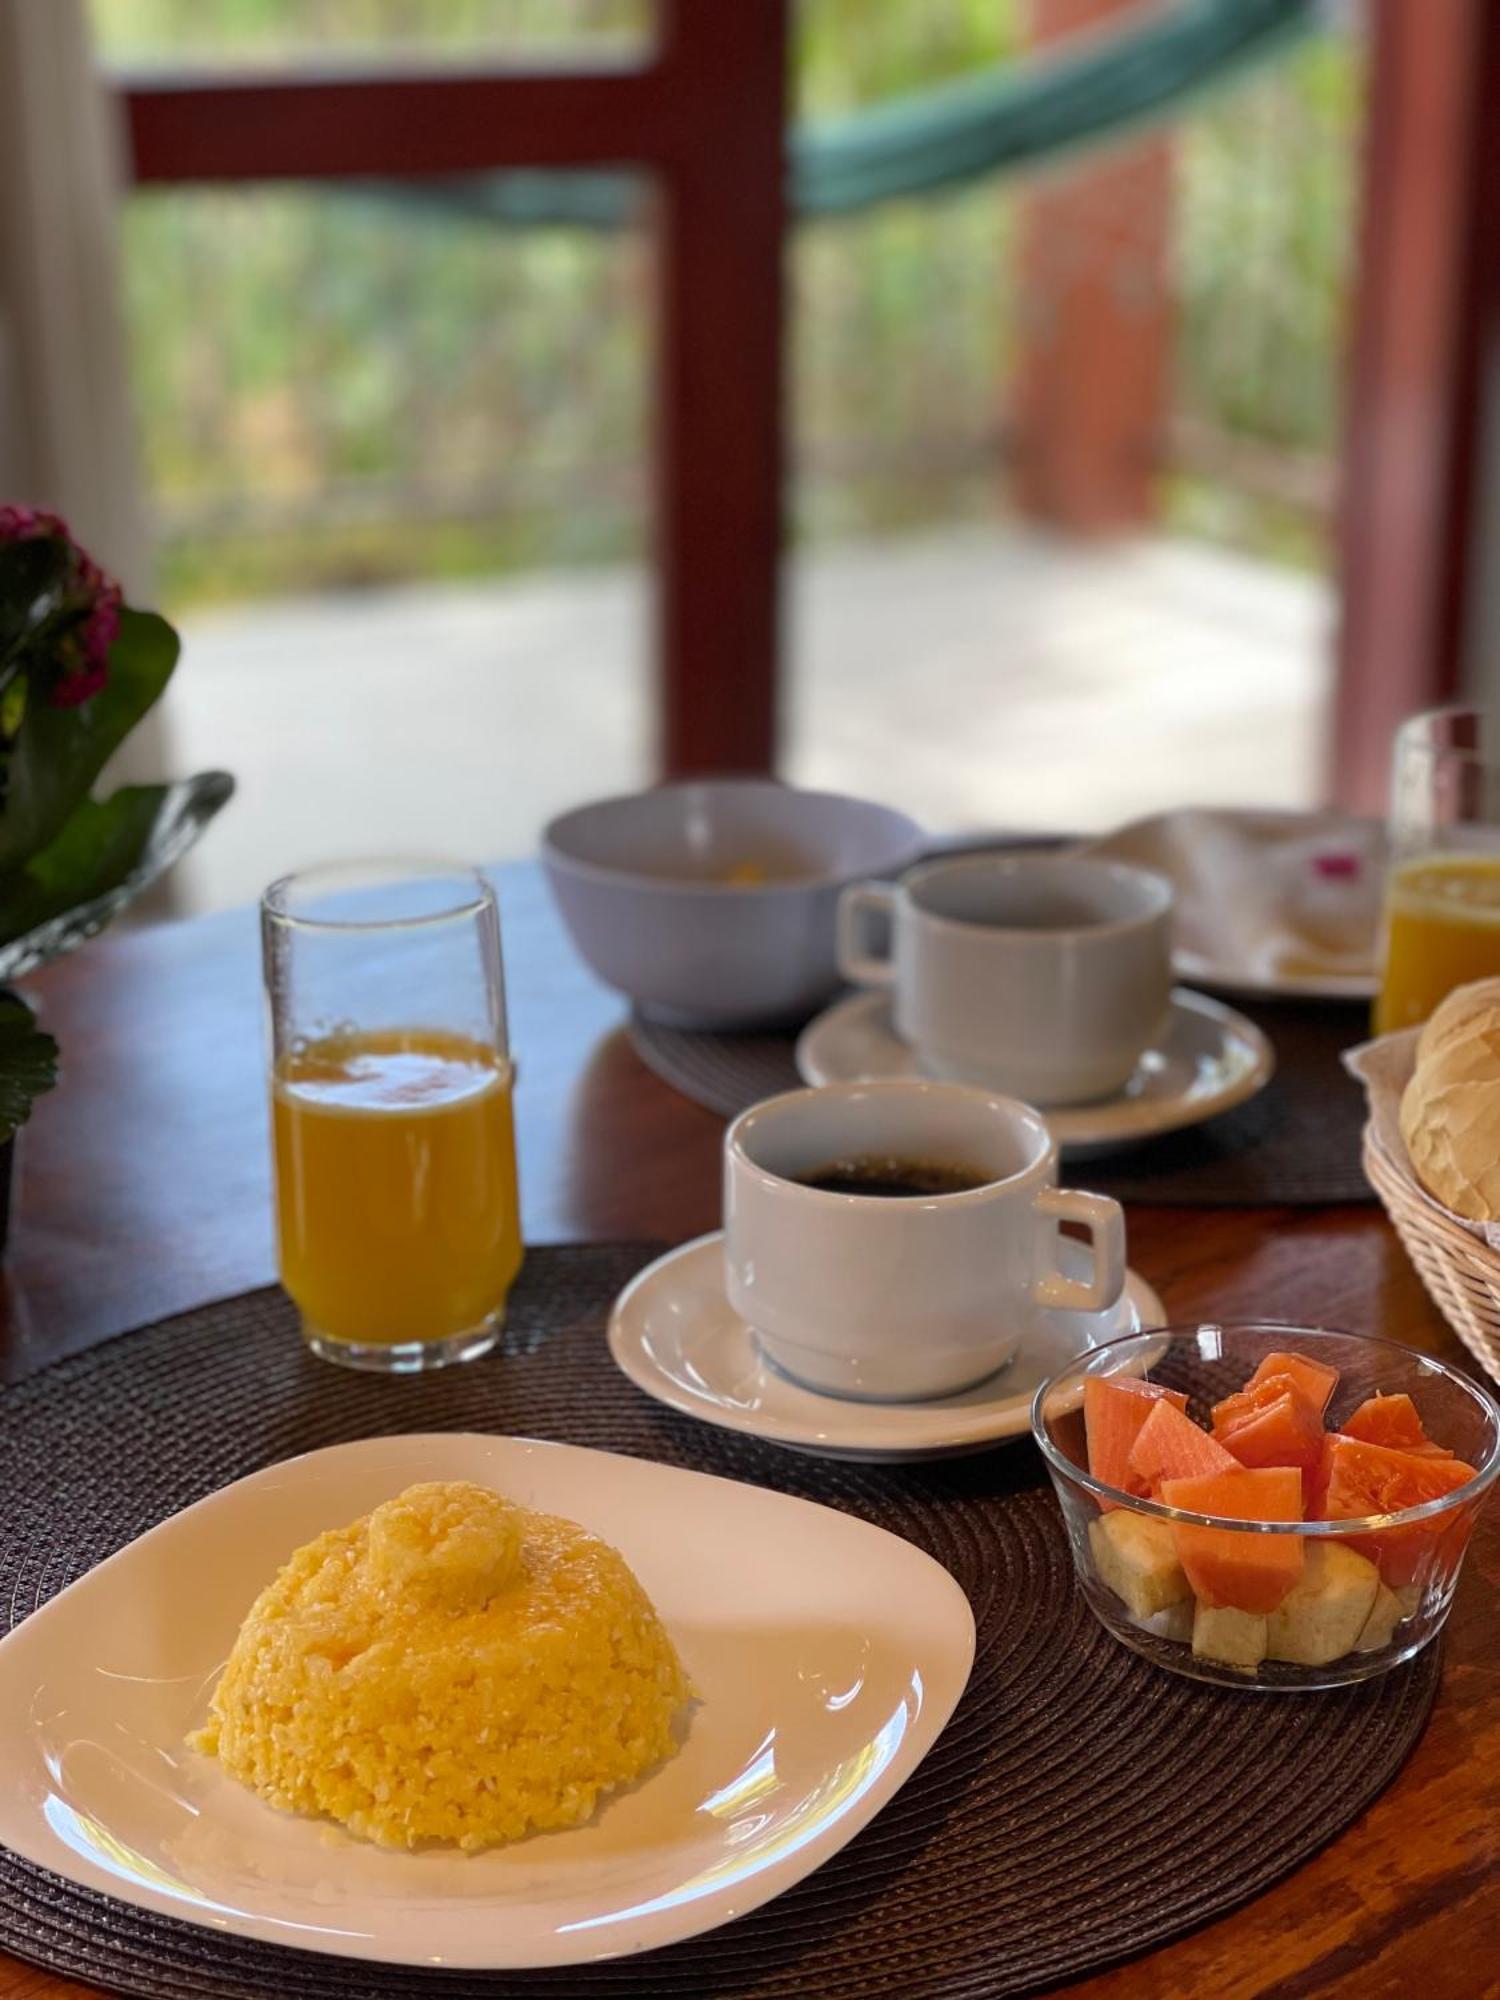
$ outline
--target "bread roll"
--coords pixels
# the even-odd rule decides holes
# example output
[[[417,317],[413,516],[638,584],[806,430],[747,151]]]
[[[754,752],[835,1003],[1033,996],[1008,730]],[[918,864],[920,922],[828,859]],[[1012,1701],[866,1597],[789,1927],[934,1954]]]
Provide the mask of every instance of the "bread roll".
[[[1500,978],[1490,978],[1457,989],[1444,1000],[1423,1029],[1417,1045],[1416,1068],[1401,1100],[1400,1128],[1415,1175],[1434,1197],[1459,1216],[1481,1222],[1500,1220]]]
[[[1442,1046],[1466,1036],[1472,1024],[1480,1024],[1500,1007],[1500,977],[1492,977],[1471,982],[1453,989],[1439,1004],[1422,1028],[1417,1043],[1416,1062],[1419,1067],[1438,1054]]]

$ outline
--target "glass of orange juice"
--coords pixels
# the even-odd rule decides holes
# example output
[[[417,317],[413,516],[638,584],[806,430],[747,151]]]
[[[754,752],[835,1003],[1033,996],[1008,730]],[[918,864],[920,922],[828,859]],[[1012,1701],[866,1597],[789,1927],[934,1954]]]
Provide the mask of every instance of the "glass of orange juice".
[[[1400,726],[1395,739],[1391,820],[1391,859],[1385,898],[1383,976],[1374,1012],[1377,1034],[1422,1023],[1454,986],[1500,973],[1500,721],[1475,708],[1455,707],[1415,715]]]
[[[512,1099],[497,902],[489,882],[473,870],[380,864],[314,870],[275,882],[262,899],[262,939],[271,1036],[271,1104],[279,1270],[315,1353],[348,1366],[380,1372],[410,1372],[476,1357],[494,1346],[522,1257]]]

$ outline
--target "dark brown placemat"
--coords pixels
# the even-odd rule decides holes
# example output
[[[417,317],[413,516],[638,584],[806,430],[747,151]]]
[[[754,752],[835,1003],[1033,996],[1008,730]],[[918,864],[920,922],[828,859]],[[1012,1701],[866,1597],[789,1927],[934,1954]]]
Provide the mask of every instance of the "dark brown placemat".
[[[1068,1166],[1067,1178],[1119,1198],[1196,1206],[1329,1205],[1375,1200],[1360,1164],[1364,1103],[1360,1087],[1342,1070],[1341,1052],[1368,1036],[1368,1009],[1363,1003],[1242,1003],[1232,1003],[1267,1034],[1277,1054],[1277,1074],[1256,1098],[1200,1125]],[[792,1034],[726,1034],[669,1029],[636,1017],[630,1023],[630,1038],[639,1056],[661,1079],[704,1106],[728,1118],[767,1095],[799,1086]]]
[[[269,1462],[344,1439],[419,1430],[480,1429],[559,1439],[755,1481],[842,1508],[898,1532],[942,1561],[967,1588],[979,1631],[974,1676],[953,1720],[917,1774],[852,1845],[775,1903],[697,1941],[595,1967],[484,1976],[376,1967],[223,1936],[117,1904],[0,1851],[0,1947],[59,1972],[153,2000],[383,2000],[383,1996],[748,1996],[846,2000],[893,1995],[979,2000],[1036,1989],[1142,1951],[1225,1912],[1295,1868],[1358,1815],[1393,1776],[1420,1735],[1440,1677],[1435,1648],[1378,1681],[1325,1695],[1279,1697],[1217,1690],[1161,1673],[1108,1638],[1075,1591],[1064,1530],[1030,1444],[934,1465],[880,1468],[806,1459],[698,1425],[647,1400],[614,1370],[602,1337],[610,1299],[650,1252],[622,1245],[532,1251],[517,1289],[503,1350],[484,1361],[429,1377],[389,1380],[341,1373],[303,1353],[286,1299],[266,1290],[162,1323],[61,1364],[2,1394],[0,1613],[13,1622],[166,1514]]]

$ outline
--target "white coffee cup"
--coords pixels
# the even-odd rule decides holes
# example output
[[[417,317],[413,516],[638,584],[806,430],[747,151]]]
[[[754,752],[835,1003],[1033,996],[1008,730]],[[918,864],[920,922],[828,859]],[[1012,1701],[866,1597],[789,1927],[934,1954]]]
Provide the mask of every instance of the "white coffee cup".
[[[1141,868],[1102,859],[1042,855],[978,856],[923,863],[894,885],[864,882],[845,891],[839,905],[838,953],[841,973],[858,984],[892,987],[894,1028],[932,1075],[982,1083],[1040,1105],[1067,1105],[1108,1097],[1122,1089],[1169,1017],[1172,889],[1168,879]],[[879,956],[870,940],[871,918],[883,920],[890,952]]]
[[[982,1089],[942,1082],[880,1081],[794,1091],[754,1105],[731,1124],[725,1139],[724,1210],[727,1297],[734,1311],[754,1329],[768,1358],[800,1382],[835,1395],[872,1400],[913,1400],[952,1394],[983,1379],[1009,1361],[1039,1306],[1102,1314],[1117,1304],[1125,1277],[1125,1227],[1119,1205],[1105,1197],[1055,1187],[1056,1149],[1043,1118],[1031,1107]],[[802,1182],[840,1162],[873,1161],[935,1163],[984,1177],[965,1191],[928,1195],[833,1193]],[[1064,1276],[1058,1267],[1059,1221],[1082,1223],[1090,1239],[1093,1267],[1087,1280]]]

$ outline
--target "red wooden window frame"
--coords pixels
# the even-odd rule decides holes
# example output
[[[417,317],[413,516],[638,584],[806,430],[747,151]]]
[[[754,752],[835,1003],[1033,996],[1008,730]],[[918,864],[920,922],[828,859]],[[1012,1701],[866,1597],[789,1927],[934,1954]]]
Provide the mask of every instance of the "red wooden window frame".
[[[661,192],[657,396],[659,766],[665,775],[771,769],[777,752],[778,579],[782,492],[783,156],[788,0],[659,0],[656,54],[640,67],[559,73],[475,72],[156,76],[123,84],[135,178],[142,184],[452,174],[511,166],[636,166],[654,174]],[[1486,396],[1483,355],[1500,341],[1500,171],[1500,0],[1370,0],[1376,33],[1360,274],[1355,305],[1341,562],[1343,610],[1330,785],[1343,802],[1380,811],[1392,728],[1405,712],[1456,692],[1479,555],[1473,544],[1475,439]],[[1073,8],[1102,0],[1051,0]]]
[[[779,589],[782,504],[783,140],[787,54],[787,0],[658,0],[656,50],[642,67],[556,73],[485,72],[150,75],[122,80],[134,181],[146,185],[462,174],[506,167],[629,166],[650,171],[659,186],[659,309],[656,370],[659,766],[664,775],[771,770],[777,753]]]
[[[1387,808],[1392,734],[1404,716],[1460,695],[1482,552],[1475,546],[1478,441],[1495,391],[1490,376],[1500,345],[1500,6],[1493,0],[1372,0],[1374,55],[1366,138],[1360,267],[1356,286],[1341,518],[1341,622],[1331,747],[1331,790],[1342,804],[1379,815]]]

